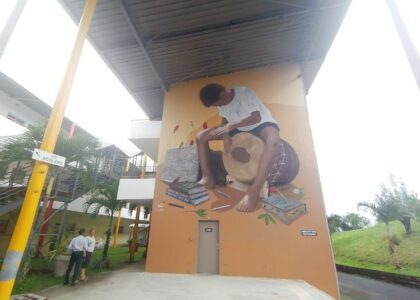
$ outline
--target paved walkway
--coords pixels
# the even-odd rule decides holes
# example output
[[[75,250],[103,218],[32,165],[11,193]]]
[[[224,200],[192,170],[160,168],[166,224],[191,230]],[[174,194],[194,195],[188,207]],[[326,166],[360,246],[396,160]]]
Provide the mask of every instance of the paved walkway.
[[[255,300],[283,299],[292,300],[321,300],[333,299],[302,281],[297,281],[226,276],[206,275],[190,275],[151,273],[141,272],[131,267],[119,271],[98,274],[94,279],[75,286],[55,287],[36,293],[52,300],[77,300],[87,299],[91,300],[102,299],[122,300],[129,299],[139,299],[158,300],[163,299],[178,300],[222,300],[226,299]]]

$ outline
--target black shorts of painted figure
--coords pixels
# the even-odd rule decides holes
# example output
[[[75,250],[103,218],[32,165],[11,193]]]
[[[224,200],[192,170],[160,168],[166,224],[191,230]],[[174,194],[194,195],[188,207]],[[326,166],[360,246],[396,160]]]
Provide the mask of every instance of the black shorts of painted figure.
[[[210,150],[208,142],[215,140],[223,140],[224,144],[224,151],[228,153],[232,142],[232,137],[237,131],[242,132],[249,132],[253,133],[262,139],[264,143],[264,149],[260,158],[255,179],[246,194],[237,205],[237,210],[243,212],[253,212],[260,200],[260,191],[266,180],[271,166],[274,161],[277,147],[280,143],[279,130],[276,121],[272,118],[271,114],[258,98],[253,90],[245,87],[234,87],[227,89],[223,86],[219,84],[209,84],[202,88],[199,95],[202,103],[207,107],[217,107],[220,115],[223,119],[221,126],[211,128],[201,131],[197,136],[197,143],[199,159],[202,173],[202,178],[200,182],[209,188],[213,188],[215,184],[209,165],[208,154]]]

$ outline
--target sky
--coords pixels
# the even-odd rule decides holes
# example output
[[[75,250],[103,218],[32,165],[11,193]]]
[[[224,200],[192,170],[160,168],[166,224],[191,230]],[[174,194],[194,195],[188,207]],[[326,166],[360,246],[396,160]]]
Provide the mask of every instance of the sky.
[[[349,10],[321,69],[311,88],[307,97],[309,113],[327,212],[342,214],[349,212],[361,212],[357,210],[357,203],[361,201],[372,201],[381,182],[387,182],[390,172],[406,183],[409,188],[420,194],[420,139],[418,138],[420,130],[420,94],[384,1],[380,0],[354,0]],[[411,31],[410,33],[419,48],[420,42],[420,25],[419,18],[413,14],[420,11],[420,1],[410,1],[398,0],[401,11]]]
[[[361,201],[372,201],[380,183],[386,181],[390,172],[408,184],[409,188],[420,194],[420,182],[418,174],[420,167],[420,141],[419,137],[420,121],[420,95],[386,6],[384,0],[353,0],[337,36],[307,96],[309,114],[327,213],[344,214],[350,212],[365,213],[357,210],[357,203]],[[54,102],[76,32],[76,26],[56,1],[29,1],[0,62],[0,69],[40,98],[50,104]],[[93,134],[117,145],[131,155],[138,151],[127,139],[131,120],[147,118],[139,107],[101,60],[90,45],[86,42],[65,115]],[[420,40],[420,1],[396,0],[413,39],[419,50]],[[0,0],[0,29],[14,5],[14,0]],[[0,117],[0,135],[22,130],[11,122]]]
[[[52,106],[56,98],[77,32],[77,27],[57,1],[53,0],[46,1],[28,1],[14,32],[0,61],[0,70],[19,83],[38,97]],[[127,140],[131,121],[135,119],[146,119],[147,117],[141,109],[97,54],[90,44],[86,41],[82,54],[65,115],[90,133],[108,142],[115,143],[130,156],[140,152],[137,148]],[[0,0],[0,23],[1,29],[13,6],[15,0]]]

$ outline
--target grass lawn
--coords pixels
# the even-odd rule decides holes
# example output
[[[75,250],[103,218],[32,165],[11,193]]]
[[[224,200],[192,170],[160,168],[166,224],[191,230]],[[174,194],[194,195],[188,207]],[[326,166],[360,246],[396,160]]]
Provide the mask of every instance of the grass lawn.
[[[391,222],[391,228],[393,233],[398,235],[403,239],[398,249],[398,253],[403,269],[397,269],[392,263],[388,250],[388,243],[384,238],[385,232],[385,224],[379,224],[373,227],[357,230],[342,232],[337,232],[332,235],[332,241],[335,259],[337,264],[383,271],[414,276],[420,276],[420,219],[412,223],[412,235],[405,235],[404,226],[399,222]]]
[[[31,271],[23,282],[17,282],[14,287],[13,294],[19,294],[32,292],[53,286],[62,284],[64,279],[63,277],[54,277],[53,273],[42,259],[33,259],[31,262]],[[102,255],[102,249],[99,249],[94,252],[90,265],[86,272],[88,277],[92,277],[97,273],[119,269],[128,264],[126,262],[129,258],[129,247],[119,247],[115,248],[110,248],[108,254],[108,258],[110,261],[110,269],[92,269],[95,263],[95,261],[101,259]],[[141,259],[145,248],[139,248],[135,256],[135,262]]]

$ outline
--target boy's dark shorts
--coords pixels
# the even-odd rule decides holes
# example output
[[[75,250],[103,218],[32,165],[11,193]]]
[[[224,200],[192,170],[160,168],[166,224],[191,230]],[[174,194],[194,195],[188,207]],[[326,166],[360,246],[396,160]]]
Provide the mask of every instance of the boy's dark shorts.
[[[272,127],[278,130],[279,132],[279,128],[277,124],[272,122],[264,122],[255,128],[249,131],[242,131],[236,128],[229,132],[229,135],[232,137],[236,134],[243,132],[247,132],[259,137],[260,137],[261,131],[266,127]]]
[[[82,264],[82,268],[87,268],[90,262],[92,254],[92,252],[90,252],[86,251],[86,255],[83,259]]]

